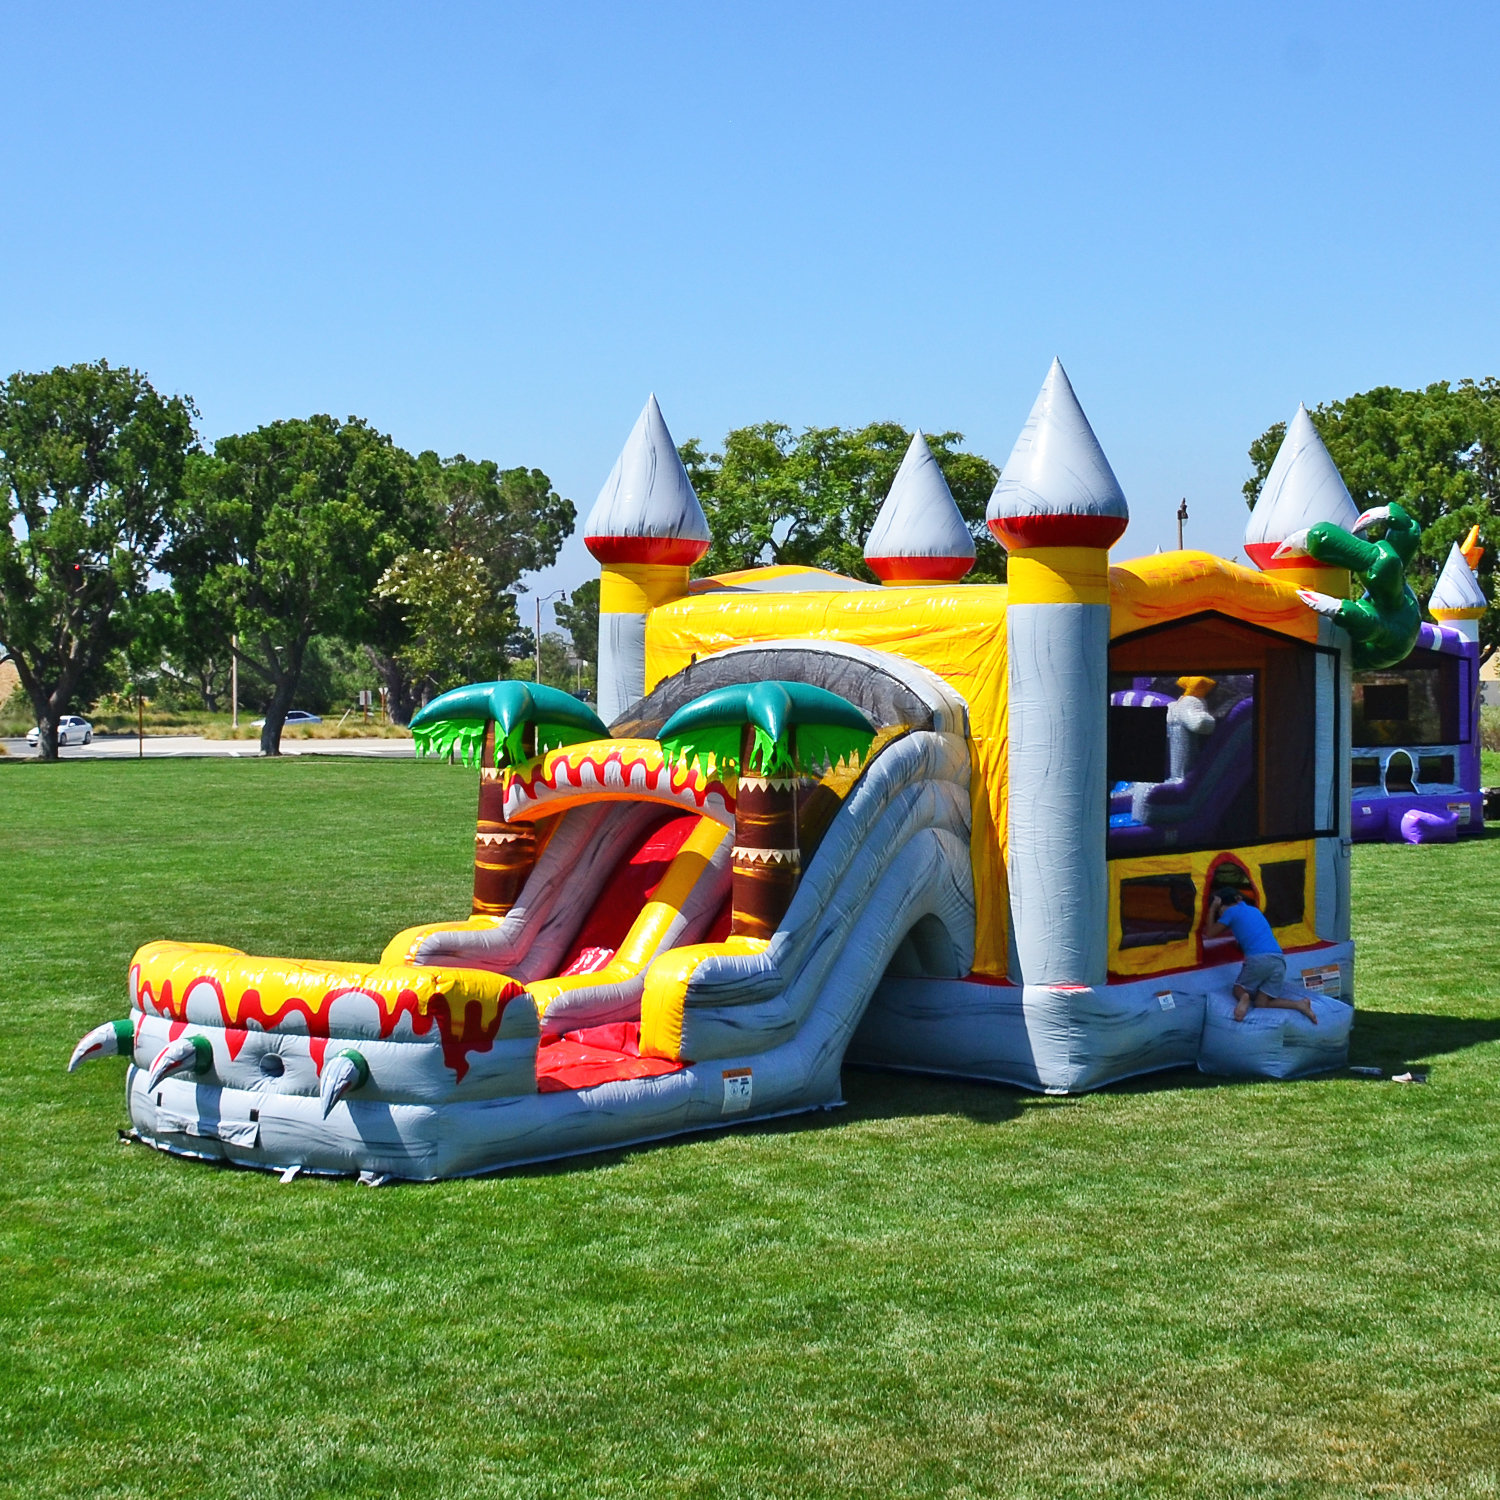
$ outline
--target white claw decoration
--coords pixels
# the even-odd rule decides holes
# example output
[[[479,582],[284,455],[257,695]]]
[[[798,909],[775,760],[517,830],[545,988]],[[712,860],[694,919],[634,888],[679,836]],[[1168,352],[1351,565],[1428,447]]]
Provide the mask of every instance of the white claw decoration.
[[[147,1090],[156,1088],[162,1080],[187,1068],[195,1072],[206,1071],[212,1060],[211,1045],[206,1038],[195,1036],[182,1036],[162,1049],[153,1062],[147,1080]]]
[[[1307,541],[1310,528],[1302,528],[1295,531],[1288,536],[1278,545],[1273,554],[1275,558],[1291,555],[1307,555]]]
[[[337,1103],[349,1093],[363,1085],[369,1078],[369,1069],[362,1056],[354,1049],[350,1048],[340,1052],[324,1066],[320,1081],[320,1090],[323,1118],[327,1119]]]
[[[1360,514],[1351,528],[1351,532],[1356,535],[1360,534],[1377,521],[1389,520],[1391,512],[1388,504],[1374,507],[1365,511]]]
[[[72,1053],[67,1069],[70,1074],[85,1062],[103,1057],[130,1054],[133,1048],[133,1026],[129,1020],[106,1022],[92,1029],[79,1041]]]
[[[1298,588],[1297,593],[1302,603],[1319,614],[1332,617],[1338,614],[1340,607],[1340,600],[1313,590]]]

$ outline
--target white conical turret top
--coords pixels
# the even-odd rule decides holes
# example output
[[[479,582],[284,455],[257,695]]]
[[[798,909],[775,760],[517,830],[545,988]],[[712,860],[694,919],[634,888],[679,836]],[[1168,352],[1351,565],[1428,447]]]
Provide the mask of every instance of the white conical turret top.
[[[1108,547],[1125,531],[1129,516],[1127,501],[1058,359],[1054,359],[1025,425],[1000,476],[987,508],[987,522],[998,539],[1009,549],[1050,546]]]
[[[707,551],[711,539],[708,524],[653,394],[649,399],[585,522],[584,537],[591,553],[602,562],[692,564]]]
[[[976,547],[937,462],[920,429],[914,435],[863,549],[866,562],[879,578],[888,583],[953,581],[964,576],[973,565]]]
[[[1438,618],[1451,611],[1483,611],[1489,604],[1482,587],[1459,546],[1453,545],[1429,600],[1429,610]]]
[[[1329,522],[1351,531],[1360,513],[1304,405],[1298,405],[1245,529],[1246,552],[1259,568],[1267,568],[1278,545],[1318,522]],[[1281,566],[1306,567],[1310,564],[1304,556],[1288,554],[1277,561]]]

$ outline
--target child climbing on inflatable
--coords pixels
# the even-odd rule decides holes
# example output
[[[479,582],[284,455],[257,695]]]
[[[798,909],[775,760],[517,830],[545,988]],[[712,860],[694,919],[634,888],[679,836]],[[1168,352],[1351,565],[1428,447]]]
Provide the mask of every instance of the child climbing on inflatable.
[[[1256,906],[1242,901],[1239,891],[1224,889],[1216,894],[1211,904],[1205,935],[1212,937],[1228,931],[1243,950],[1244,961],[1233,989],[1236,1001],[1234,1020],[1243,1021],[1253,1006],[1300,1011],[1314,1025],[1318,1022],[1311,1001],[1305,998],[1283,998],[1280,992],[1285,978],[1286,966],[1282,951],[1265,916]]]

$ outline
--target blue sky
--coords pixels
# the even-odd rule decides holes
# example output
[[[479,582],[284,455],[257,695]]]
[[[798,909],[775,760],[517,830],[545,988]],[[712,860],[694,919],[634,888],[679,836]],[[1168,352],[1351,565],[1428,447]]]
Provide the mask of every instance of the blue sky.
[[[946,6],[46,5],[5,6],[0,172],[0,366],[6,371],[107,356],[197,400],[206,438],[314,410],[365,416],[405,445],[543,467],[584,515],[651,389],[679,441],[774,417],[798,427],[885,419],[966,433],[972,446],[1003,463],[1054,352],[1061,356],[1130,500],[1134,520],[1117,556],[1173,544],[1176,500],[1190,500],[1189,542],[1233,553],[1240,542],[1247,443],[1297,407],[1367,388],[1500,373],[1498,7],[1359,4]],[[593,568],[575,539],[544,587],[579,583]]]

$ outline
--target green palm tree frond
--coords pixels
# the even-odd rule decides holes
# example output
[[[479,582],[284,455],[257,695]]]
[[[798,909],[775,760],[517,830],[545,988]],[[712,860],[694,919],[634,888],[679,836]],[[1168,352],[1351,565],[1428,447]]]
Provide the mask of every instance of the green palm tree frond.
[[[525,729],[535,725],[536,754],[571,744],[608,737],[608,729],[587,705],[560,689],[518,681],[470,684],[440,695],[413,717],[411,725],[418,755],[458,753],[466,766],[479,766],[485,731],[491,721],[495,722],[495,767],[502,770],[525,762]]]
[[[658,736],[666,758],[680,764],[696,764],[708,774],[725,771],[768,776],[789,775],[795,771],[821,769],[852,758],[856,763],[868,752],[875,728],[860,709],[837,694],[802,683],[770,681],[752,684],[734,684],[712,691],[684,706],[667,721]],[[741,731],[746,724],[753,728],[749,767],[740,767]]]

